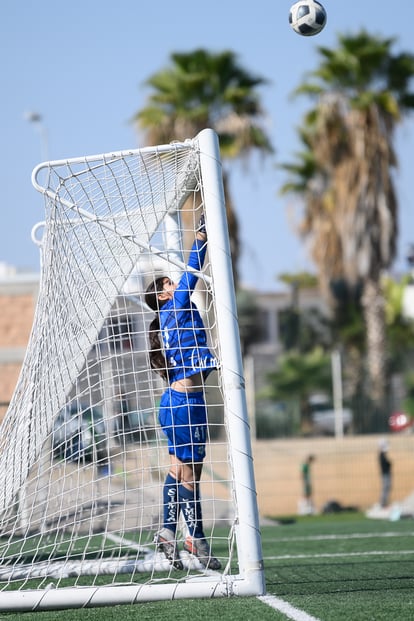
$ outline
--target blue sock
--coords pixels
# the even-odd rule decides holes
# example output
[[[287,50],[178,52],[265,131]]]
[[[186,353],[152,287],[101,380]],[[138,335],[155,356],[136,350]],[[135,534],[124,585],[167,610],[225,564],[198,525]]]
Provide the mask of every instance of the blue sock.
[[[181,484],[178,488],[178,495],[181,509],[183,513],[189,532],[190,536],[198,538],[204,538],[204,534],[203,530],[201,505],[199,491],[199,484],[196,484],[195,490],[189,490]]]
[[[164,482],[163,493],[163,526],[176,533],[180,507],[178,500],[177,481],[169,472]]]

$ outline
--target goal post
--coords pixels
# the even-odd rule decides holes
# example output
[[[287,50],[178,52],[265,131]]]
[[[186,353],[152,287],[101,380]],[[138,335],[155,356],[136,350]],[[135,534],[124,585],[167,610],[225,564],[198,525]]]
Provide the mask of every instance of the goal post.
[[[211,268],[216,292],[220,292],[216,299],[218,336],[221,343],[222,381],[225,389],[225,409],[229,427],[228,439],[233,469],[236,474],[234,484],[238,508],[238,519],[236,527],[236,534],[242,542],[248,540],[252,542],[251,546],[240,545],[238,553],[240,561],[241,571],[260,571],[262,562],[258,554],[261,548],[258,525],[258,517],[250,436],[239,333],[236,304],[231,263],[231,255],[228,234],[218,140],[214,132],[206,130],[199,135],[200,151],[200,165],[203,179],[205,208],[208,213],[212,234],[209,243]],[[232,345],[227,347],[227,335],[231,335]]]
[[[265,587],[255,483],[218,141],[216,133],[207,128],[193,139],[166,145],[42,163],[33,170],[32,181],[45,200],[45,219],[39,244],[41,256],[40,290],[29,344],[11,404],[0,428],[0,611],[46,610],[201,597],[222,597],[264,594]],[[208,442],[200,488],[205,534],[223,568],[219,571],[208,570],[178,542],[183,569],[178,571],[156,547],[153,536],[162,525],[162,485],[168,466],[168,449],[157,420],[159,401],[164,387],[149,363],[148,326],[154,315],[144,302],[145,286],[159,274],[176,280],[185,268],[189,250],[201,213],[205,214],[208,237],[208,254],[193,296],[203,317],[210,348],[219,362],[217,370],[209,376],[205,390],[208,413]]]

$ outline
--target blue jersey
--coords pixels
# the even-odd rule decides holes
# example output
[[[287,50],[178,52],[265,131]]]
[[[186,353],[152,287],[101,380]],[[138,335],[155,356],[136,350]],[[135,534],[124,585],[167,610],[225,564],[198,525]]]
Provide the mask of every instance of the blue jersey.
[[[192,272],[186,270],[181,278],[171,300],[167,301],[160,310],[160,328],[165,356],[167,361],[169,382],[174,382],[201,372],[206,375],[217,366],[217,361],[208,348],[206,332],[201,316],[196,306],[190,299],[199,277]],[[195,239],[188,261],[188,266],[200,272],[204,262],[207,246],[205,242]]]

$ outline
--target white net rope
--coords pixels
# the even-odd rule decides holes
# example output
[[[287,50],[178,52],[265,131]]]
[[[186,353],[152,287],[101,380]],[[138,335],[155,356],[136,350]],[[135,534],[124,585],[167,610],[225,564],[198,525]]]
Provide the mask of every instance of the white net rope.
[[[188,573],[203,569],[197,559],[181,551],[185,572],[177,572],[153,544],[153,535],[162,525],[162,485],[168,465],[167,443],[157,424],[157,409],[164,385],[150,369],[147,333],[152,314],[142,297],[148,282],[161,272],[175,280],[185,266],[189,243],[204,206],[196,140],[168,146],[51,163],[36,172],[46,203],[46,216],[41,248],[42,269],[39,298],[29,346],[11,405],[0,429],[0,579],[3,589],[41,589],[64,586],[90,585],[161,580],[153,574],[162,571],[166,580],[183,580]],[[229,472],[220,372],[213,372],[205,389],[209,415],[209,439],[202,480],[203,515],[225,572],[229,570],[232,525],[234,519],[233,484]],[[194,294],[204,319],[211,349],[221,358],[216,335],[216,309],[208,256]]]

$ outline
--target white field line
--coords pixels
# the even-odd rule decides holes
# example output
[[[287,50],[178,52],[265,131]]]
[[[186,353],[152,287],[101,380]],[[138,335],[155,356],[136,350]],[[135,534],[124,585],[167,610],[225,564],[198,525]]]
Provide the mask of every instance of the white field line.
[[[138,544],[134,541],[128,539],[124,537],[121,537],[113,533],[109,532],[105,534],[105,538],[110,540],[114,542],[114,543],[118,543],[124,546],[127,546],[134,550],[139,551],[146,553],[150,553],[152,551],[146,546],[142,546]]]
[[[287,602],[275,596],[267,594],[263,596],[258,596],[257,600],[258,599],[275,610],[279,611],[286,615],[288,619],[295,621],[321,621],[315,617],[310,615],[304,611],[293,606]]]
[[[293,621],[319,621],[321,620],[293,606],[286,601],[272,595],[267,594],[264,596],[258,596],[258,599],[275,610],[285,614],[287,618]],[[342,557],[384,555],[403,555],[414,554],[414,550],[399,551],[398,552],[386,551],[379,551],[344,553],[299,554],[293,555],[265,556],[264,560],[279,560],[330,557]],[[306,541],[350,539],[380,538],[408,536],[404,533],[389,532],[379,534],[367,533],[344,535],[326,535],[302,537],[282,538],[270,538],[272,542]]]
[[[382,551],[384,550],[362,552],[327,553],[309,554],[297,554],[273,556],[266,556],[264,560],[282,560],[297,559],[328,558],[364,556],[406,555],[414,555],[414,549],[412,550]]]
[[[270,560],[280,560],[312,558],[330,558],[341,557],[364,556],[389,555],[397,554],[406,555],[414,554],[414,550],[387,551],[380,550],[376,551],[354,552],[332,553],[289,554],[265,557]],[[389,532],[377,534],[371,533],[366,533],[343,535],[326,535],[301,537],[283,538],[273,538],[266,540],[274,542],[307,541],[340,540],[344,540],[378,538],[407,537],[406,533]],[[262,546],[265,542],[262,538]]]
[[[360,539],[373,538],[407,537],[409,534],[407,533],[391,532],[385,533],[361,533],[338,535],[333,535],[303,536],[299,537],[271,538],[262,537],[262,541],[280,542],[301,541],[312,541],[335,540]]]

